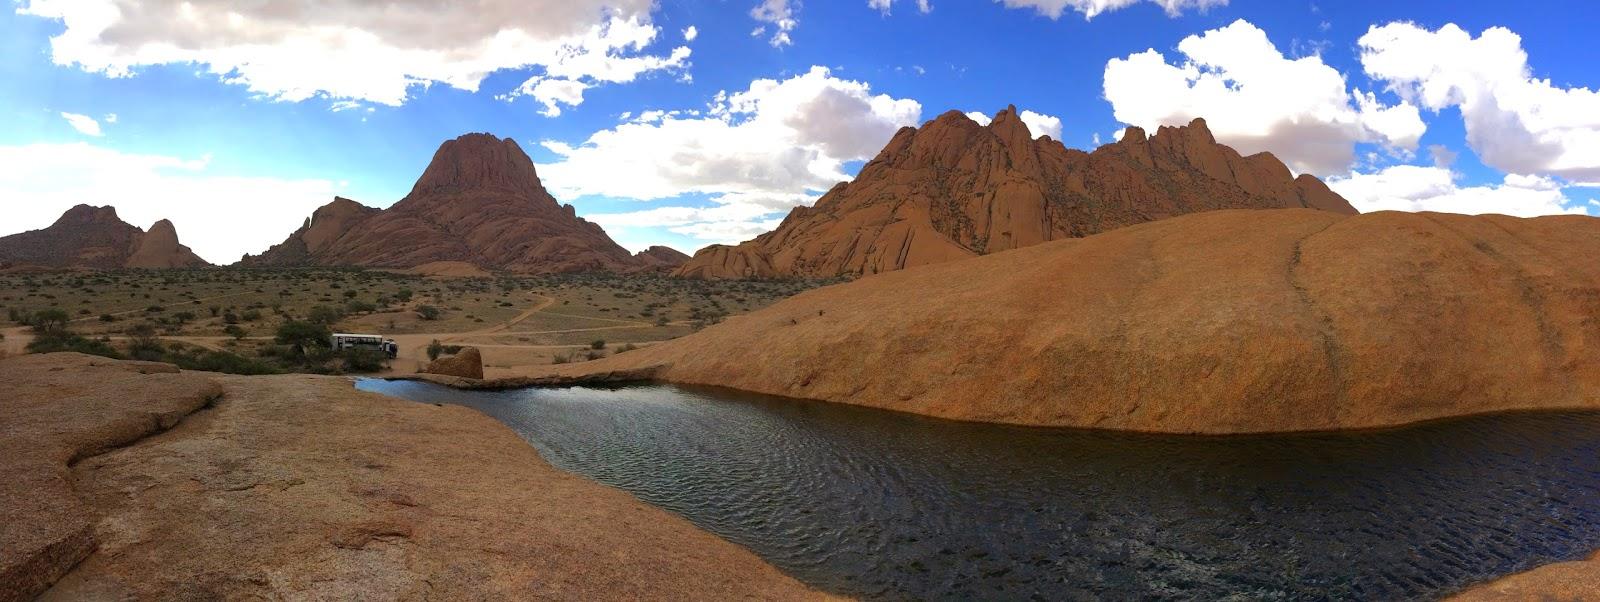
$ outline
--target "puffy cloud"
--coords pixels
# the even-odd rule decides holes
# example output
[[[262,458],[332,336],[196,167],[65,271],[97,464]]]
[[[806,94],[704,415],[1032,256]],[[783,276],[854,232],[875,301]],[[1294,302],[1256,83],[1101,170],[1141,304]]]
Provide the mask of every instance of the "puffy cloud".
[[[1032,9],[1042,15],[1056,20],[1069,9],[1082,14],[1086,20],[1092,19],[1100,14],[1117,10],[1143,2],[1150,2],[1163,8],[1169,16],[1177,17],[1187,10],[1205,11],[1209,8],[1228,5],[1228,0],[994,0],[1009,8],[1023,8]],[[898,0],[867,0],[868,6],[885,14],[889,14],[893,4]],[[915,4],[919,12],[926,14],[932,11],[931,0],[915,0]]]
[[[1037,138],[1047,135],[1059,141],[1061,135],[1062,125],[1060,118],[1024,109],[1020,111],[1019,118],[1028,127],[1030,132]],[[992,122],[992,116],[978,111],[970,111],[965,113],[966,116],[981,125],[986,126]]]
[[[11,168],[0,172],[0,198],[7,199],[7,218],[0,226],[0,235],[46,227],[69,208],[77,204],[114,205],[125,221],[146,228],[159,219],[172,219],[182,242],[213,263],[231,263],[247,252],[258,252],[278,242],[336,193],[336,184],[325,180],[290,180],[262,177],[215,176],[206,173],[209,158],[187,159],[166,156],[131,154],[85,143],[0,146],[0,163]]]
[[[649,23],[652,0],[480,0],[469,11],[431,0],[399,0],[378,3],[365,0],[286,0],[270,2],[191,2],[180,0],[25,0],[18,13],[62,20],[66,29],[51,39],[53,61],[116,77],[131,76],[139,66],[195,63],[228,82],[277,100],[298,101],[319,96],[397,106],[406,102],[411,86],[439,83],[474,92],[489,73],[505,69],[544,67],[545,77],[590,82],[626,82],[644,71],[681,67],[678,49],[665,58],[642,53],[660,31]]]
[[[812,67],[808,72],[785,80],[757,79],[746,90],[733,93],[719,92],[706,111],[647,111],[608,130],[599,131],[577,146],[551,140],[542,144],[562,159],[538,166],[544,183],[555,193],[566,197],[592,195],[645,200],[673,198],[688,194],[708,194],[718,207],[692,211],[682,207],[618,214],[588,216],[601,223],[621,224],[636,219],[654,220],[670,213],[690,221],[673,226],[698,237],[712,236],[713,230],[692,224],[720,223],[718,237],[736,230],[728,224],[765,224],[773,215],[812,201],[818,192],[850,177],[843,170],[844,163],[869,158],[877,153],[899,127],[918,124],[922,107],[916,101],[872,93],[867,83],[836,78],[824,67]]]
[[[693,42],[698,36],[698,27],[690,25],[681,32],[685,42]]]
[[[1218,139],[1246,154],[1270,150],[1296,171],[1318,174],[1342,173],[1353,163],[1355,143],[1380,143],[1402,154],[1415,150],[1426,128],[1416,107],[1406,102],[1387,107],[1371,93],[1348,89],[1343,75],[1314,55],[1291,60],[1282,54],[1261,29],[1242,19],[1225,27],[1185,38],[1177,47],[1185,59],[1172,65],[1154,49],[1109,61],[1104,72],[1104,93],[1119,121],[1149,129],[1162,125],[1181,125],[1203,116]]]
[[[770,26],[773,34],[768,43],[775,47],[792,45],[790,34],[799,24],[797,14],[800,8],[800,0],[761,0],[750,12],[750,17],[763,24],[751,33],[754,37],[764,35]]]
[[[99,137],[103,135],[101,127],[98,121],[91,117],[85,115],[72,113],[62,112],[61,117],[67,121],[69,125],[82,134],[95,137]],[[115,123],[115,115],[108,117],[108,122]]]
[[[1523,217],[1567,213],[1586,213],[1582,206],[1567,197],[1559,183],[1547,177],[1509,174],[1501,184],[1464,187],[1457,185],[1459,175],[1444,167],[1430,166],[1398,165],[1368,174],[1356,174],[1328,179],[1327,184],[1363,212],[1383,210],[1444,212],[1468,214],[1502,214]]]
[[[892,5],[896,0],[868,0],[868,6],[879,11],[885,15],[890,14]],[[915,5],[918,11],[924,14],[931,12],[932,8],[930,0],[915,0]]]
[[[1402,97],[1434,111],[1457,106],[1464,120],[1468,143],[1485,164],[1505,172],[1553,175],[1585,182],[1600,182],[1600,92],[1582,88],[1561,88],[1544,79],[1534,78],[1519,36],[1506,28],[1489,28],[1476,38],[1452,23],[1433,31],[1406,22],[1373,27],[1358,41],[1363,67],[1371,79],[1382,81]]]
[[[1146,1],[1159,5],[1172,17],[1180,16],[1184,10],[1193,10],[1204,11],[1210,8],[1227,5],[1229,0],[995,0],[1011,8],[1032,8],[1042,15],[1057,20],[1067,9],[1083,14],[1086,20],[1091,19],[1103,13],[1117,10]]]
[[[1061,136],[1062,122],[1058,117],[1037,113],[1030,110],[1022,110],[1019,114],[1019,118],[1028,128],[1035,138],[1049,135],[1052,139],[1059,140]]]

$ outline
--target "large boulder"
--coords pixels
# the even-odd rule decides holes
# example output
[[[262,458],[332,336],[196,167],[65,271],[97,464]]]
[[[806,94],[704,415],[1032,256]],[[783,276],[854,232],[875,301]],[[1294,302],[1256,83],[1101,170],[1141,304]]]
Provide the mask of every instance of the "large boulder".
[[[476,379],[484,378],[482,358],[479,350],[473,347],[466,347],[453,356],[442,357],[431,362],[422,372],[430,374]]]

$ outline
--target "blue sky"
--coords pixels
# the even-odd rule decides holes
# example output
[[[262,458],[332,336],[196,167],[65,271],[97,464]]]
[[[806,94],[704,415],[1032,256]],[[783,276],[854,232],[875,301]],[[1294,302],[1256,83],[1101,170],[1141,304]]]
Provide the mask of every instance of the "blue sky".
[[[632,249],[664,243],[685,251],[751,237],[857,170],[899,126],[918,124],[951,109],[991,114],[1010,103],[1030,113],[1030,127],[1076,148],[1093,148],[1129,123],[1149,127],[1205,115],[1220,139],[1247,152],[1272,150],[1297,170],[1323,176],[1361,208],[1531,215],[1595,210],[1600,170],[1600,74],[1586,31],[1600,23],[1594,2],[1411,2],[1218,0],[926,0],[828,0],[683,0],[490,0],[470,15],[417,0],[382,3],[348,0],[189,5],[175,0],[15,0],[0,17],[0,196],[10,208],[0,234],[42,227],[72,203],[112,204],[136,226],[171,217],[184,240],[212,262],[229,262],[278,241],[335,193],[381,208],[402,198],[441,141],[474,130],[514,138],[533,156],[552,192]]]

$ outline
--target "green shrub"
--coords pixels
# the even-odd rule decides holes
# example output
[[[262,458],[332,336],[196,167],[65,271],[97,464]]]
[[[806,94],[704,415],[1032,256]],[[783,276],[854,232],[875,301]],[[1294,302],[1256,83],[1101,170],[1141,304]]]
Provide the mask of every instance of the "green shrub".
[[[343,318],[343,313],[337,308],[319,305],[312,308],[308,314],[307,321],[318,324],[331,325]]]
[[[421,319],[431,321],[436,320],[441,316],[442,312],[439,308],[431,305],[422,305],[417,308],[416,312]]]
[[[204,350],[192,354],[175,352],[168,355],[164,361],[178,365],[181,369],[243,375],[279,374],[283,371],[269,364],[231,353],[208,350]]]
[[[104,341],[94,340],[64,331],[38,335],[25,347],[29,353],[75,352],[118,359],[123,359],[122,355]]]
[[[348,372],[364,373],[377,372],[384,369],[386,356],[382,353],[371,349],[350,349],[343,352],[343,369]]]
[[[295,351],[295,355],[300,356],[306,355],[308,350],[331,347],[331,331],[326,324],[291,320],[280,325],[276,332],[275,341],[280,344],[291,346]]]
[[[596,350],[604,349],[606,346],[606,342],[603,340],[596,340],[590,343],[590,348]]]
[[[36,312],[31,316],[30,324],[36,334],[43,336],[66,333],[70,318],[66,312],[59,309],[51,308]]]

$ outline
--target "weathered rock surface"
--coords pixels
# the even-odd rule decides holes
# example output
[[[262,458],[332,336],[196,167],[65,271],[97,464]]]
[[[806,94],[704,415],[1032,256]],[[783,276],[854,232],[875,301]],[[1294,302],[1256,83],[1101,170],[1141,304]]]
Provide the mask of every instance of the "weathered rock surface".
[[[343,197],[335,197],[334,201],[315,210],[302,226],[282,243],[273,246],[259,256],[245,255],[241,260],[240,265],[254,267],[277,266],[298,266],[310,264],[313,256],[327,249],[355,223],[382,210],[365,206],[357,202]]]
[[[642,270],[651,271],[672,271],[690,260],[690,256],[670,247],[657,245],[650,247],[634,255],[635,259],[640,263]]]
[[[112,206],[98,207],[78,205],[65,212],[57,221],[47,228],[0,237],[0,263],[51,268],[169,268],[198,267],[210,265],[180,243],[173,224],[167,220],[159,220],[146,232],[120,219]]]
[[[299,231],[259,256],[246,256],[241,263],[256,266],[302,266],[307,265],[406,268],[437,262],[465,262],[487,270],[521,273],[543,273],[589,271],[626,271],[639,268],[642,264],[608,237],[599,226],[577,217],[572,206],[559,204],[542,186],[531,160],[514,141],[485,134],[469,134],[442,144],[409,195],[388,209],[376,210],[341,198],[318,210]]]
[[[453,356],[441,357],[430,362],[422,372],[432,374],[462,378],[480,379],[484,378],[482,358],[479,349],[472,347],[466,347]]]
[[[1300,209],[1204,212],[962,261],[920,267],[817,289],[682,338],[602,360],[551,367],[527,377],[547,382],[590,374],[647,373],[664,380],[847,403],[963,420],[1185,433],[1244,433],[1380,427],[1469,414],[1514,410],[1600,407],[1600,219],[1576,216],[1533,218],[1385,212],[1359,216]]]
[[[222,389],[212,380],[196,374],[182,373],[171,365],[116,361],[75,354],[57,354],[24,356],[0,361],[0,458],[0,562],[0,602],[30,600],[91,553],[101,541],[95,529],[97,513],[77,497],[69,464],[164,430],[221,395]]]
[[[309,376],[239,377],[144,371],[175,369],[56,353],[0,361],[0,400],[8,420],[0,423],[0,576],[0,600],[26,600],[55,581],[40,599],[791,599],[820,597],[741,549],[626,494],[550,467],[528,444],[491,418],[465,408],[425,405],[355,391],[347,379]],[[211,407],[178,421],[221,393]]]
[[[1234,208],[1313,208],[1349,215],[1357,211],[1312,175],[1293,176],[1280,160],[1266,153],[1244,157],[1214,139],[1203,119],[1178,128],[1163,127],[1151,138],[1138,128],[1129,128],[1121,140],[1088,153],[1070,149],[1047,137],[1035,140],[1012,107],[998,113],[986,127],[952,110],[920,128],[903,128],[852,182],[837,185],[810,207],[795,208],[776,230],[736,246],[715,245],[702,250],[674,273],[680,277],[745,278],[857,276],[955,260],[1067,238],[1077,238],[1133,224],[1202,211]]]
[[[1560,601],[1583,602],[1600,598],[1600,552],[1582,561],[1563,562],[1547,565],[1525,572],[1504,577],[1472,588],[1449,598],[1450,602],[1491,602]]]

